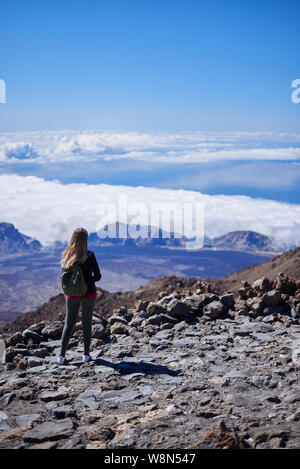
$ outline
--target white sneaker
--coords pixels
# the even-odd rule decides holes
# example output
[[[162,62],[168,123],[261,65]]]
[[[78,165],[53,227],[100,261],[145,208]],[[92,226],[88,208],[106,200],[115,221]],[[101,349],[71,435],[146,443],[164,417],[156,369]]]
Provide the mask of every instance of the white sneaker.
[[[91,356],[89,355],[83,355],[82,358],[83,363],[87,363],[87,362],[91,361]]]
[[[65,362],[65,357],[59,356],[57,358],[57,362],[59,365],[63,365]]]

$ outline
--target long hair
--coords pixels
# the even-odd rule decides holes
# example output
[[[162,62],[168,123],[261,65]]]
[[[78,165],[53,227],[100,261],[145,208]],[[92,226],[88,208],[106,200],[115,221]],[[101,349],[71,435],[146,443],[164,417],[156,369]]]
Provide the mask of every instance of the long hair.
[[[61,265],[65,269],[76,261],[83,263],[87,259],[88,255],[88,231],[83,228],[77,228],[73,233],[70,242],[65,250],[62,254]]]

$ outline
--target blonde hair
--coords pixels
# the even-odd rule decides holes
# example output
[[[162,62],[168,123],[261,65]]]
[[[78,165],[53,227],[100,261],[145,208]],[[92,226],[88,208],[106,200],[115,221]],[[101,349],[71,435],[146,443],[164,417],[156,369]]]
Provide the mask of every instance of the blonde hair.
[[[77,228],[73,233],[70,242],[65,250],[62,254],[61,265],[65,269],[76,261],[79,261],[79,263],[83,263],[87,259],[88,253],[88,231],[83,228]]]

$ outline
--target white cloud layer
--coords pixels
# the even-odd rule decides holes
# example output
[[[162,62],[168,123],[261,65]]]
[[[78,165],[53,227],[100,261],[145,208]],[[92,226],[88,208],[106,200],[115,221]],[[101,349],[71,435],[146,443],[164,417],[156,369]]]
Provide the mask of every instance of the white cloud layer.
[[[13,174],[2,174],[0,178],[1,189],[0,198],[0,221],[11,222],[23,233],[36,238],[45,244],[50,244],[55,240],[68,241],[74,229],[80,226],[86,227],[90,233],[96,231],[99,220],[96,209],[103,203],[115,203],[120,194],[128,197],[129,205],[138,202],[146,204],[157,203],[163,207],[163,203],[203,203],[205,216],[205,235],[212,237],[218,236],[234,230],[251,230],[275,237],[280,243],[284,242],[289,246],[300,245],[300,205],[285,203],[263,199],[256,199],[244,196],[208,195],[193,191],[181,190],[159,189],[155,188],[105,185],[91,185],[80,183],[69,184],[65,185],[56,180],[49,181],[33,176],[21,176]]]
[[[57,162],[96,161],[102,160],[106,161],[126,159],[156,162],[161,163],[204,163],[228,160],[236,161],[245,160],[266,160],[293,161],[300,160],[300,134],[283,134],[268,132],[249,133],[237,132],[228,133],[214,132],[186,132],[172,133],[166,132],[144,133],[121,131],[76,131],[67,130],[54,132],[45,131],[22,133],[0,133],[0,163],[5,164],[17,163],[22,164],[33,163],[48,164]]]

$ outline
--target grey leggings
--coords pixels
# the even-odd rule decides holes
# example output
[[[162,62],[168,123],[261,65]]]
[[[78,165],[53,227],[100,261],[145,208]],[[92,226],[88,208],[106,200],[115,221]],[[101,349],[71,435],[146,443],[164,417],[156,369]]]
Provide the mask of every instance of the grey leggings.
[[[81,298],[66,298],[66,319],[64,329],[63,329],[61,346],[60,355],[64,357],[67,349],[68,344],[72,334],[77,318],[79,310],[81,303],[82,315],[82,323],[84,346],[84,354],[88,355],[89,353],[91,338],[92,317],[94,306],[95,306],[96,298],[94,297],[79,299]]]

